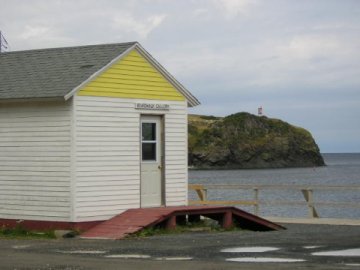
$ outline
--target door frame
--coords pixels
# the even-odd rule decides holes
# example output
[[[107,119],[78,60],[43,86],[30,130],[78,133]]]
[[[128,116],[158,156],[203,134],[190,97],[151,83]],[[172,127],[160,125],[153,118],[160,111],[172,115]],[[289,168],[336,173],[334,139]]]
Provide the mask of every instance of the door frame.
[[[159,162],[161,167],[160,178],[161,191],[160,200],[160,207],[165,206],[166,206],[166,188],[165,183],[166,185],[165,176],[165,121],[165,115],[163,114],[145,114],[143,113],[139,115],[139,157],[140,157],[139,161],[139,165],[140,173],[139,171],[140,179],[139,191],[140,203],[140,208],[147,208],[145,207],[147,206],[143,207],[141,192],[142,179],[141,179],[142,155],[142,129],[143,117],[155,117],[159,118],[160,128],[159,132],[160,134],[160,139],[158,143],[160,143],[160,148],[161,150],[159,154]]]

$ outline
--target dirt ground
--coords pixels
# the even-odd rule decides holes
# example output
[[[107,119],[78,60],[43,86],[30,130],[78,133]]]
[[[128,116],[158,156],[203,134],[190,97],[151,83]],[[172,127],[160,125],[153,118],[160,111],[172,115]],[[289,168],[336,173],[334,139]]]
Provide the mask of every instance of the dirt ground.
[[[282,224],[288,228],[286,231],[262,232],[241,231],[219,232],[193,232],[189,233],[160,235],[144,238],[133,238],[122,240],[89,240],[77,239],[43,240],[32,240],[26,239],[16,240],[1,238],[0,243],[0,270],[17,269],[63,270],[88,269],[144,269],[148,270],[155,269],[257,269],[265,270],[275,269],[360,269],[360,226],[306,225]],[[281,259],[294,262],[236,262],[228,260],[253,260],[261,258],[276,260]],[[344,254],[333,256],[325,255],[317,256],[312,253],[345,250]],[[245,250],[230,252],[221,252],[230,248],[248,248]],[[249,252],[260,247],[265,247],[269,251],[259,252]]]

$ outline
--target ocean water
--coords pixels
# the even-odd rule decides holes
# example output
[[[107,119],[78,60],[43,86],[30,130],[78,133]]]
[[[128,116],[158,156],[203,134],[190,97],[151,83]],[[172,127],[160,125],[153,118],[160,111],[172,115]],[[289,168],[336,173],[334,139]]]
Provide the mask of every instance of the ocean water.
[[[189,183],[194,184],[246,184],[259,185],[263,184],[282,185],[297,185],[346,186],[360,186],[360,153],[345,154],[323,154],[324,159],[327,166],[322,167],[306,168],[266,169],[242,170],[189,170]],[[320,217],[329,218],[349,218],[360,219],[360,190],[344,190],[340,191],[324,190],[314,190],[314,199],[316,209]],[[301,192],[296,190],[261,190],[259,194],[260,203],[260,215],[265,216],[300,217],[305,217],[309,214],[305,201]],[[208,200],[249,200],[253,199],[253,190],[208,190]],[[274,206],[267,204],[273,201],[281,202],[290,201],[303,202],[303,205],[278,205]],[[335,206],[330,205],[322,206],[320,205],[316,206],[316,202],[339,203],[351,203],[355,205],[354,207],[347,207],[339,205]],[[240,208],[252,212],[254,207],[248,206],[239,206]],[[196,193],[191,191],[189,194],[189,199],[197,199]]]

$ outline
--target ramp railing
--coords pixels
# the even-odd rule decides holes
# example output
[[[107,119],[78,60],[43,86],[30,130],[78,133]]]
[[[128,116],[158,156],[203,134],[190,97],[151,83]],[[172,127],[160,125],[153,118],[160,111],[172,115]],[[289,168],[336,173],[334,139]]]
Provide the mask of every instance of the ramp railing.
[[[253,206],[253,211],[255,215],[259,215],[261,206],[279,206],[281,205],[290,207],[293,206],[303,206],[308,208],[308,218],[319,218],[320,216],[316,208],[318,207],[355,208],[360,209],[360,190],[360,186],[336,186],[312,185],[308,186],[300,185],[269,185],[231,184],[188,184],[189,191],[196,192],[198,199],[196,200],[189,200],[189,205],[231,205],[235,206],[239,205],[248,206]],[[226,198],[221,200],[213,200],[208,198],[208,194],[210,190],[231,190],[232,192],[235,190],[244,190],[252,192],[251,199],[241,200],[226,200]],[[359,200],[355,201],[315,201],[314,193],[321,191],[329,191],[332,193],[343,192],[355,192],[359,195],[357,196]],[[292,200],[288,197],[287,200],[278,200],[276,199],[271,201],[267,199],[266,201],[261,199],[261,193],[267,190],[280,191],[295,191],[301,193],[304,201]]]

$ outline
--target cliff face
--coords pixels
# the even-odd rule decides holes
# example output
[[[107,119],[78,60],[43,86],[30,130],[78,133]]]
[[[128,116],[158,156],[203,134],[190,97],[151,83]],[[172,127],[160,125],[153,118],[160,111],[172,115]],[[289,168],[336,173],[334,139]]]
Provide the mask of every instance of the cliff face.
[[[198,168],[271,168],[294,167],[306,167],[321,166],[325,165],[317,145],[309,132],[302,128],[296,127],[277,119],[271,119],[263,116],[261,117],[241,112],[222,118],[209,116],[189,115],[189,165]]]

